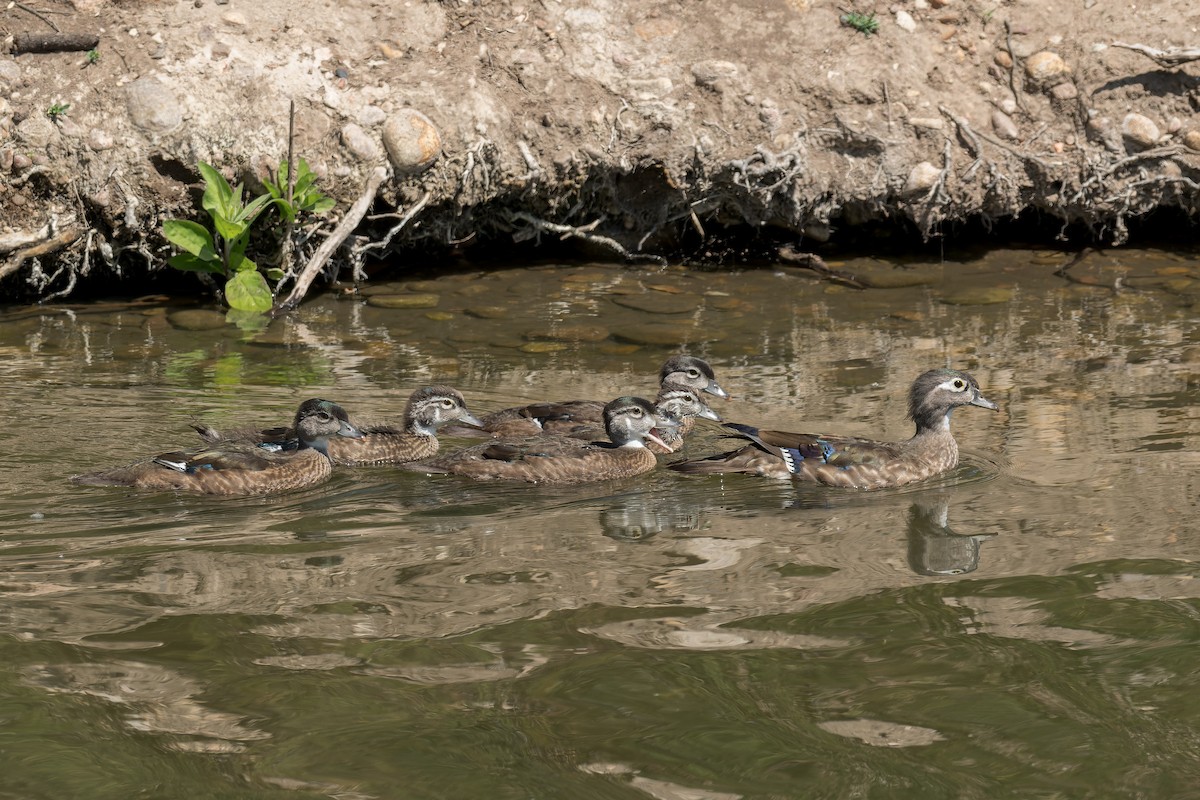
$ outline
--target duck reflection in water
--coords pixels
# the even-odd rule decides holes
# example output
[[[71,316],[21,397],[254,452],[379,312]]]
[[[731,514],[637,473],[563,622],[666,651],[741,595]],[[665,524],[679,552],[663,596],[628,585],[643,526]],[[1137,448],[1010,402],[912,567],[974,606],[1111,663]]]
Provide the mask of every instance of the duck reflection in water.
[[[973,572],[978,568],[981,542],[996,536],[993,534],[961,535],[948,526],[948,497],[941,495],[921,498],[910,505],[907,523],[908,548],[907,555],[910,568],[919,575],[934,576],[958,575]]]
[[[694,500],[649,493],[619,496],[612,498],[613,504],[600,511],[599,519],[603,535],[618,541],[633,542],[645,541],[663,532],[688,532],[702,529],[706,523],[706,513],[702,505]]]

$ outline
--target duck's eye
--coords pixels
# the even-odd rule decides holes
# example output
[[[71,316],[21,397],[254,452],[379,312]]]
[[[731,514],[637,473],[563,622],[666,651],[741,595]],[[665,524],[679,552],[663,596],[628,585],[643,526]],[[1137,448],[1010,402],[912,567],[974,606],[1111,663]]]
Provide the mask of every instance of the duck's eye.
[[[689,368],[688,373],[689,377],[698,378],[700,374],[699,370],[695,368]]]
[[[455,405],[453,401],[447,398],[441,401],[441,406],[446,409],[452,409]]]
[[[955,379],[952,384],[954,389],[960,391],[966,388],[966,383],[961,379]]]

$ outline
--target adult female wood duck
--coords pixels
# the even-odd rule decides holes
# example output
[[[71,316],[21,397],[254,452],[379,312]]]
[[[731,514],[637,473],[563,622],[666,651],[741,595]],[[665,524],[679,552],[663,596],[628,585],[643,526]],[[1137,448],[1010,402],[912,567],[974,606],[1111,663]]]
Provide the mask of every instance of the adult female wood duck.
[[[449,386],[437,385],[418,389],[410,396],[405,410],[402,427],[384,424],[360,426],[362,437],[355,439],[334,439],[329,442],[328,453],[334,464],[348,466],[397,464],[429,458],[439,452],[437,429],[448,423],[457,422],[478,426],[481,422],[468,411],[462,394]],[[277,449],[295,449],[297,433],[291,428],[255,429],[237,429],[225,435],[208,426],[194,424],[194,428],[208,442],[234,441],[275,445]]]
[[[597,430],[604,425],[603,411],[605,402],[590,400],[575,400],[571,401],[546,402],[505,409],[483,416],[481,428],[497,437],[536,435],[543,432],[569,435],[572,430],[585,426],[594,426]],[[660,386],[668,384],[682,386],[724,398],[729,396],[716,380],[712,367],[703,359],[686,355],[676,355],[668,359],[660,369]]]
[[[293,426],[297,434],[297,446],[292,450],[272,452],[249,443],[230,442],[220,446],[166,453],[128,466],[102,472],[72,477],[73,482],[88,485],[116,485],[158,490],[178,489],[216,495],[258,495],[308,487],[325,481],[332,473],[332,464],[327,450],[335,437],[357,438],[363,435],[350,423],[346,412],[338,404],[319,399],[304,401],[297,412]]]
[[[683,385],[667,383],[662,386],[654,403],[655,413],[659,419],[668,419],[677,422],[676,427],[655,428],[656,440],[647,440],[646,447],[656,453],[675,453],[684,445],[684,437],[694,428],[697,417],[721,422],[720,416],[708,406],[692,388]],[[599,439],[608,434],[602,427],[596,425],[581,425],[555,433],[589,441]]]
[[[658,459],[646,446],[646,442],[656,442],[666,447],[653,431],[677,426],[673,420],[657,418],[652,405],[645,399],[625,396],[616,399],[604,406],[603,415],[610,442],[589,442],[564,436],[548,435],[500,440],[481,444],[452,453],[432,461],[405,465],[405,468],[433,473],[451,473],[479,480],[513,480],[544,484],[565,485],[633,476],[654,469]]]
[[[967,373],[946,369],[930,370],[918,377],[911,388],[908,415],[916,425],[915,436],[902,442],[888,443],[857,438],[772,431],[731,423],[725,425],[752,443],[737,450],[703,459],[670,464],[671,469],[690,474],[745,473],[778,478],[789,478],[839,487],[870,489],[899,486],[925,479],[954,467],[958,461],[958,446],[950,430],[950,415],[955,407],[970,405],[996,410],[999,406],[983,397],[975,379]]]

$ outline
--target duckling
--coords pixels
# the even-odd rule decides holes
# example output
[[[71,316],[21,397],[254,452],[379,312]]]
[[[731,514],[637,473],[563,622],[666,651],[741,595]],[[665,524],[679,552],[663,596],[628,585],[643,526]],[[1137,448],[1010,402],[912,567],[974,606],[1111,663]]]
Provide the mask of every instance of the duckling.
[[[333,472],[328,448],[337,437],[356,439],[363,435],[350,422],[346,412],[336,404],[322,399],[312,399],[304,402],[298,409],[293,425],[297,435],[297,447],[288,451],[271,452],[249,443],[230,442],[214,447],[171,452],[116,469],[73,477],[72,481],[78,484],[128,486],[156,490],[184,490],[215,495],[260,495],[313,486],[327,480]]]
[[[575,400],[569,401],[538,403],[505,409],[483,416],[482,428],[497,437],[506,437],[549,433],[568,434],[581,426],[591,426],[598,429],[604,424],[603,411],[605,405],[602,401]],[[683,386],[721,398],[729,396],[716,380],[712,367],[702,359],[687,355],[675,355],[665,361],[660,370],[660,386],[669,384]]]
[[[360,426],[362,437],[355,439],[334,439],[329,442],[329,455],[334,464],[346,466],[397,464],[429,458],[437,453],[440,445],[436,435],[439,428],[451,421],[479,427],[480,421],[468,411],[462,394],[449,386],[437,385],[420,388],[411,394],[405,409],[403,427],[388,425]],[[258,429],[237,429],[224,436],[210,426],[197,424],[192,427],[209,443],[228,441],[260,443],[268,449],[294,449],[296,444],[295,430],[286,428]]]
[[[777,478],[788,478],[838,487],[869,489],[900,486],[925,479],[953,468],[958,462],[958,446],[950,430],[950,414],[956,407],[968,405],[997,410],[998,406],[983,396],[976,380],[965,372],[937,368],[924,373],[915,380],[910,391],[908,415],[915,423],[916,432],[909,440],[891,443],[850,437],[803,434],[764,430],[734,423],[725,424],[735,435],[752,443],[737,450],[703,459],[685,461],[669,465],[670,469],[689,474],[744,473]]]
[[[692,388],[679,384],[666,383],[662,386],[654,404],[656,417],[677,421],[677,426],[654,430],[662,445],[649,439],[646,443],[647,448],[656,453],[675,453],[684,445],[684,438],[694,427],[697,418],[721,422],[720,416],[707,405]],[[597,440],[607,433],[598,425],[579,425],[555,434],[578,439]]]
[[[646,446],[653,441],[666,449],[666,444],[654,433],[655,429],[670,429],[679,426],[674,420],[657,417],[653,406],[642,398],[624,396],[609,402],[602,411],[610,442],[588,442],[564,436],[548,435],[500,440],[481,444],[451,453],[433,461],[404,465],[408,469],[432,473],[451,473],[479,480],[515,480],[541,484],[566,485],[634,476],[653,469],[658,459]]]

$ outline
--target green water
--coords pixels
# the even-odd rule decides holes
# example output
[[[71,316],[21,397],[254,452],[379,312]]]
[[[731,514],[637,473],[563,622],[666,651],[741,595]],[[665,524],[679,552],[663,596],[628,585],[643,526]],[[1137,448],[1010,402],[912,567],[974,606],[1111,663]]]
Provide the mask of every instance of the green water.
[[[0,799],[15,798],[793,798],[1195,797],[1200,781],[1200,521],[1200,261],[1192,254],[1112,250],[1055,277],[1062,253],[1003,251],[933,263],[888,264],[864,259],[836,265],[880,286],[860,293],[787,268],[715,273],[589,266],[512,270],[372,287],[373,298],[321,298],[262,332],[181,329],[180,306],[154,299],[129,304],[5,309],[0,317],[0,396],[10,412],[0,435]],[[396,419],[413,387],[442,381],[460,388],[477,414],[522,401],[654,394],[658,364],[680,350],[708,358],[731,399],[712,403],[725,419],[781,429],[904,438],[906,389],[921,370],[947,365],[970,370],[1001,413],[961,408],[953,418],[964,461],[952,474],[902,490],[863,494],[740,476],[695,479],[662,470],[629,480],[561,489],[473,483],[388,469],[339,469],[326,485],[277,497],[224,499],[73,486],[67,477],[193,443],[189,422],[281,424],[307,396],[334,398],[358,420]],[[706,422],[686,452],[703,456],[725,445]],[[434,307],[388,309],[386,296],[435,294]]]

